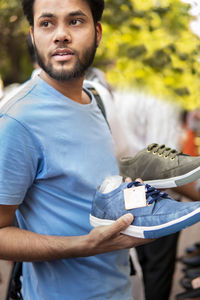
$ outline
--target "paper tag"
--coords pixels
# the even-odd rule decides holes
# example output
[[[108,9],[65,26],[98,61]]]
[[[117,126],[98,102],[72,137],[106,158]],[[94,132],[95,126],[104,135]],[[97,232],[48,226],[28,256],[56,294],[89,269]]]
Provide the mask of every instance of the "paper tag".
[[[145,190],[145,186],[140,186],[136,187],[124,189],[124,193],[125,209],[128,210],[141,207],[145,207],[147,205],[146,198]]]

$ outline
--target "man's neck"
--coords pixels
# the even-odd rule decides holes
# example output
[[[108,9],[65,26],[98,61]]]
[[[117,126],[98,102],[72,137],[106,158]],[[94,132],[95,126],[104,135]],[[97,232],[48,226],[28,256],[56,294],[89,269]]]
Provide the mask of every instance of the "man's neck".
[[[76,102],[83,104],[88,104],[92,101],[91,100],[87,94],[83,90],[83,84],[84,76],[79,78],[68,81],[58,81],[50,77],[47,73],[42,70],[40,74],[40,77],[50,85],[57,90],[62,94],[68,98]]]

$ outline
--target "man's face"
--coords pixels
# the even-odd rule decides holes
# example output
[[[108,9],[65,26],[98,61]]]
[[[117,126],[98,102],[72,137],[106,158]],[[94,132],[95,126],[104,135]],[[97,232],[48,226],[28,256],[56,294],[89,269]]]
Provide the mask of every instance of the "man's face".
[[[34,26],[31,30],[34,45],[39,65],[48,75],[57,80],[62,81],[72,80],[72,79],[81,77],[93,61],[95,55],[96,49],[99,44],[101,37],[101,26],[99,22],[95,28],[91,11],[87,1],[81,0],[35,0],[34,7]]]

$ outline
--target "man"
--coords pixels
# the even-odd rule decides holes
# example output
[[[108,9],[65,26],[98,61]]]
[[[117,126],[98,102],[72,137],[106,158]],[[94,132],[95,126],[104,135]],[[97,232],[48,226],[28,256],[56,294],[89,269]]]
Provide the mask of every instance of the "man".
[[[119,234],[133,221],[133,216],[128,214],[119,219],[111,226],[100,227],[90,231],[89,214],[94,193],[105,177],[119,173],[113,152],[113,145],[109,129],[92,95],[83,87],[84,73],[93,61],[96,49],[100,43],[102,31],[100,21],[104,5],[104,0],[23,0],[24,12],[30,23],[30,30],[38,62],[42,69],[41,74],[30,81],[20,93],[11,99],[1,108],[0,129],[0,141],[1,145],[0,160],[0,259],[23,261],[23,291],[24,299],[44,300],[67,299],[127,299],[131,299],[131,288],[129,276],[129,263],[128,250],[124,250],[140,244],[142,240]],[[20,228],[11,227],[15,212]]]

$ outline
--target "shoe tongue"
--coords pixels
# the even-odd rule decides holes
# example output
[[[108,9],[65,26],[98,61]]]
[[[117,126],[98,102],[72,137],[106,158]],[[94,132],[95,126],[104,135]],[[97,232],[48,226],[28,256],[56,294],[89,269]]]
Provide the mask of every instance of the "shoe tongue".
[[[117,176],[112,176],[106,177],[102,184],[101,185],[99,189],[100,192],[104,193],[108,193],[117,188],[120,186],[123,180],[122,176],[116,175]]]

